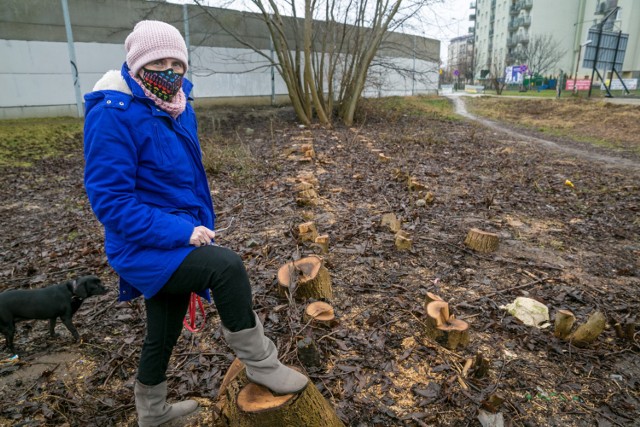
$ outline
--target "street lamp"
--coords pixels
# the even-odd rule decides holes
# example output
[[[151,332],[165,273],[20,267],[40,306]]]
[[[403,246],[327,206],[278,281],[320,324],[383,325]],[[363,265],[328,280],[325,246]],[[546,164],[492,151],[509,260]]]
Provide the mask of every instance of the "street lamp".
[[[591,41],[593,40],[587,40],[587,41],[581,44],[580,45],[578,52],[577,60],[576,65],[573,88],[573,94],[576,95],[577,93],[577,87],[578,71],[580,59],[581,52],[583,47],[593,42]]]

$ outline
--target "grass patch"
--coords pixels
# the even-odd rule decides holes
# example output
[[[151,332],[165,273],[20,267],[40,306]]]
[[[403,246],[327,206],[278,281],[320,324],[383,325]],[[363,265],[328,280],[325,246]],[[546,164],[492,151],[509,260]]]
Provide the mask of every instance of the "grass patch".
[[[520,92],[517,90],[504,90],[501,95],[504,96],[520,96],[536,98],[543,98],[556,97],[556,90],[543,90],[539,92],[535,89],[524,92]],[[490,89],[487,93],[491,93]]]
[[[220,136],[213,136],[211,137],[202,137],[200,141],[203,154],[203,164],[207,173],[214,175],[225,175],[231,178],[234,184],[244,186],[251,184],[255,179],[257,169],[259,165],[248,146],[240,141],[226,139]]]
[[[14,166],[29,167],[35,161],[46,158],[70,156],[78,152],[78,148],[82,145],[83,120],[79,118],[63,117],[65,118],[49,118],[6,120],[0,121],[0,167]]]
[[[570,97],[559,99],[524,99],[493,97],[466,98],[465,102],[472,113],[498,121],[516,124],[555,136],[568,138],[603,148],[626,151],[631,153],[640,154],[640,141],[637,136],[640,132],[640,109],[634,105],[621,105],[604,102],[600,100],[589,100],[578,97]]]
[[[366,98],[361,100],[357,116],[361,117],[370,116],[375,116],[384,117],[388,120],[395,121],[403,116],[441,120],[449,120],[458,121],[462,119],[456,115],[452,103],[446,98],[438,96],[432,96],[418,95],[420,96],[373,98]]]

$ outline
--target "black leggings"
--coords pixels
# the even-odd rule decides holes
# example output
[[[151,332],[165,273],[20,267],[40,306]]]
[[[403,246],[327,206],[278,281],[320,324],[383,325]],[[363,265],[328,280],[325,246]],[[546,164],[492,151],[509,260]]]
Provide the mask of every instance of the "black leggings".
[[[251,291],[248,276],[240,256],[231,250],[218,246],[204,246],[195,249],[188,255],[166,284],[154,297],[145,300],[147,319],[147,332],[140,358],[137,379],[143,384],[151,386],[156,385],[166,380],[166,372],[171,354],[181,332],[191,293],[210,289],[223,326],[233,332],[254,327],[255,323],[252,310]]]

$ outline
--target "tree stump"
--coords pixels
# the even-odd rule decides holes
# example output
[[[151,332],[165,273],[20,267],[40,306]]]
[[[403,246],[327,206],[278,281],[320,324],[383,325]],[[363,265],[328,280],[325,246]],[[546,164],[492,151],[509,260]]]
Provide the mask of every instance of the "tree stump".
[[[329,300],[332,298],[332,292],[331,279],[328,270],[324,267],[322,258],[313,255],[286,264],[280,268],[277,275],[279,284],[278,288],[281,295],[285,296],[289,294],[293,295],[295,298],[303,300],[309,298],[320,300],[324,299]]]
[[[305,323],[310,322],[313,326],[320,325],[328,327],[333,327],[337,322],[333,307],[328,303],[321,301],[317,301],[309,304],[305,309],[303,319]]]
[[[395,233],[399,231],[401,228],[401,222],[396,216],[394,213],[387,213],[382,216],[381,222],[381,226],[388,226],[391,231]]]
[[[314,221],[310,221],[298,225],[299,235],[302,242],[309,241],[314,242],[318,235],[317,229]]]
[[[265,387],[252,383],[247,379],[244,366],[237,358],[230,367],[221,385],[216,405],[220,414],[214,424],[218,427],[254,427],[277,426],[312,426],[345,427],[329,403],[320,393],[314,385],[310,383],[301,393],[275,396]]]
[[[427,186],[421,183],[414,178],[409,176],[407,185],[409,190],[412,191],[425,191],[427,188]]]
[[[443,301],[442,298],[435,294],[428,291],[425,297],[425,303],[424,308],[425,306],[425,312],[427,311],[427,307],[430,302],[437,301]]]
[[[318,194],[315,189],[309,188],[298,192],[298,197],[296,200],[299,205],[316,205],[317,203]]]
[[[412,239],[410,238],[410,234],[402,230],[400,230],[396,233],[395,238],[395,245],[397,249],[402,251],[405,250],[410,250],[412,247]]]
[[[495,251],[498,247],[499,242],[499,238],[497,234],[480,230],[474,228],[468,231],[464,244],[473,250],[479,252],[483,253],[487,253]]]
[[[560,310],[556,313],[555,320],[554,335],[561,339],[566,339],[569,335],[574,324],[576,319],[572,312],[565,310]]]
[[[466,346],[469,342],[468,324],[461,320],[457,319],[449,314],[449,306],[447,302],[440,300],[436,300],[427,304],[426,311],[427,316],[426,329],[426,333],[439,344],[451,350],[455,350],[459,346]]]
[[[312,144],[305,144],[301,145],[300,150],[306,158],[314,158],[315,156],[315,152]]]
[[[596,340],[598,336],[602,333],[606,325],[606,319],[602,312],[596,310],[589,318],[586,322],[578,327],[574,333],[570,335],[569,339],[574,346],[581,347],[585,347]]]
[[[304,182],[308,183],[312,185],[312,187],[316,187],[318,184],[318,180],[313,173],[313,172],[308,171],[304,171],[299,173],[297,178],[299,182]]]
[[[323,234],[325,235],[320,235],[315,238],[315,242],[314,242],[319,248],[321,253],[326,254],[328,253],[329,242],[329,238],[328,234]]]
[[[319,351],[314,340],[310,337],[306,337],[297,341],[297,348],[298,360],[307,368],[312,368],[317,367],[321,365],[321,356]]]
[[[635,325],[635,320],[627,319],[624,323],[618,322],[614,323],[614,329],[617,337],[624,340],[633,341],[634,339],[636,326]]]
[[[304,181],[300,181],[295,187],[296,190],[300,192],[303,191],[307,190],[314,189],[313,183],[312,185],[311,183]]]

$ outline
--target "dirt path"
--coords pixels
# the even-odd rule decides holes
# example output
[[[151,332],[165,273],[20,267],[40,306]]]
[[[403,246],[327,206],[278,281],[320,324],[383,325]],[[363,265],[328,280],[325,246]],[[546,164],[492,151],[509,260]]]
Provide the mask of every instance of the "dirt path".
[[[510,129],[502,124],[474,115],[467,110],[464,100],[464,95],[454,94],[456,95],[448,95],[454,104],[456,113],[466,118],[477,122],[491,129],[508,135],[515,138],[520,141],[539,144],[554,149],[585,159],[601,162],[607,167],[622,168],[640,171],[640,163],[630,159],[605,155],[571,147],[552,141],[524,134],[516,130]]]

